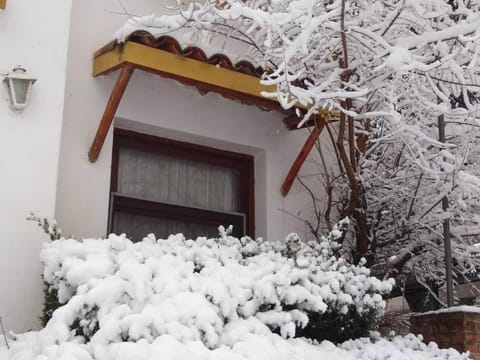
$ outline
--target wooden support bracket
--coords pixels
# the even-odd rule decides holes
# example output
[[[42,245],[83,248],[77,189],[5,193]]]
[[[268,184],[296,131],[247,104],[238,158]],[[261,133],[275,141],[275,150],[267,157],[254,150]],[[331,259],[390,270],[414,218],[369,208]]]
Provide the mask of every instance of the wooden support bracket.
[[[326,124],[327,123],[323,120],[318,121],[307,139],[307,140],[297,157],[285,179],[283,183],[281,188],[281,192],[284,197],[288,194],[295,179],[301,167],[305,161],[314,145],[317,139],[320,135],[322,131]]]
[[[111,125],[116,112],[135,67],[136,66],[130,63],[125,63],[122,67],[116,83],[107,102],[103,116],[100,122],[94,139],[92,143],[88,154],[90,162],[95,163],[98,158]]]

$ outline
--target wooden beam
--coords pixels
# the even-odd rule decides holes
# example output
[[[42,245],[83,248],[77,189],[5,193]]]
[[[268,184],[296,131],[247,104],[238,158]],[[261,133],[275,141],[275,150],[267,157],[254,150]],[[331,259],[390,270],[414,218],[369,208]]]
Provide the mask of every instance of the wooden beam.
[[[307,139],[307,140],[297,157],[285,179],[283,183],[281,188],[281,192],[284,197],[288,194],[295,179],[301,167],[305,161],[314,145],[317,139],[321,133],[326,123],[323,119],[322,121],[318,121]]]
[[[194,86],[202,91],[218,93],[226,98],[237,99],[248,104],[256,105],[264,108],[290,114],[293,109],[283,109],[276,98],[265,98],[262,93],[273,93],[277,91],[276,85],[263,85],[257,77],[234,70],[225,68],[199,60],[187,57],[133,41],[127,41],[122,44],[111,42],[97,51],[94,55],[93,66],[93,76],[104,75],[120,68],[126,63],[135,64],[136,68],[157,74],[163,77],[174,79],[184,84]],[[321,108],[318,113],[326,122],[331,115],[335,116],[333,112]],[[293,131],[299,120],[290,119],[285,125]],[[305,111],[309,109],[310,105],[297,103],[296,107]],[[310,122],[307,126],[313,126]]]
[[[135,64],[138,69],[154,73],[158,75],[176,80],[184,84],[194,86],[202,91],[218,93],[227,98],[237,99],[246,103],[260,106],[272,110],[285,111],[275,99],[267,99],[260,94],[264,91],[270,92],[275,91],[275,87],[262,85],[259,78],[236,71],[216,66],[212,64],[171,53],[167,51],[129,41],[122,45],[111,43],[96,52],[94,56],[93,76],[106,74],[119,68],[126,62]]]
[[[5,9],[7,0],[0,0],[0,9]]]
[[[98,158],[116,112],[135,67],[135,65],[126,62],[122,67],[121,71],[115,84],[105,108],[105,110],[94,139],[92,143],[88,154],[90,162],[95,163]]]
[[[126,62],[135,64],[137,68],[179,81],[185,84],[195,86],[201,90],[215,92],[227,98],[233,98],[247,103],[282,112],[290,112],[281,107],[276,98],[266,98],[261,94],[265,92],[277,92],[276,85],[263,85],[258,77],[250,75],[231,69],[224,68],[219,66],[152,47],[127,40],[124,44],[110,43],[97,51],[94,56],[93,67],[93,76],[105,75],[119,68]]]
[[[131,63],[143,68],[164,73],[167,73],[196,81],[255,96],[262,97],[262,92],[276,92],[276,86],[270,85],[262,85],[259,78],[233,70],[220,67],[201,61],[189,58],[152,47],[128,41],[122,45],[117,45],[113,47],[107,47],[105,51],[100,51],[95,54],[94,58],[93,75],[96,76],[104,74],[116,69],[120,65],[126,62]]]

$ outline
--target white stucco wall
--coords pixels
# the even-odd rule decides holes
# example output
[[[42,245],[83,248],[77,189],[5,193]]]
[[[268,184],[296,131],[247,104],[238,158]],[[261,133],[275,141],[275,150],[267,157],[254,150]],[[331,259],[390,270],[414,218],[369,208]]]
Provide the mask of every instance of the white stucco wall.
[[[38,251],[45,236],[39,228],[24,219],[33,211],[40,216],[53,218],[54,212],[61,130],[66,67],[67,46],[71,0],[36,1],[26,0],[7,1],[6,10],[0,10],[0,73],[8,72],[17,65],[21,65],[38,79],[33,88],[29,105],[22,113],[15,113],[9,107],[7,89],[2,80],[0,84],[0,267],[0,313],[6,330],[21,331],[39,327],[38,317],[42,306],[42,293],[41,268],[38,257]]]
[[[256,235],[270,239],[282,239],[292,231],[305,232],[305,225],[294,217],[311,205],[304,191],[296,184],[286,199],[279,194],[281,184],[307,136],[306,130],[291,132],[284,128],[281,114],[274,112],[265,112],[255,107],[240,104],[223,98],[215,94],[201,96],[195,88],[187,87],[170,80],[136,70],[129,84],[117,113],[116,126],[139,130],[147,133],[255,155],[256,162]],[[117,14],[124,11],[116,0],[85,0],[73,3],[68,61],[64,126],[62,141],[56,209],[56,218],[66,233],[79,237],[96,237],[105,235],[107,225],[112,137],[112,131],[108,135],[99,159],[94,165],[88,161],[87,153],[118,72],[98,78],[90,77],[93,53],[108,42],[115,31],[127,20],[127,16]],[[131,14],[149,14],[158,9],[158,2],[153,0],[137,1],[130,0],[122,2]],[[318,170],[311,157],[302,172],[315,178]]]

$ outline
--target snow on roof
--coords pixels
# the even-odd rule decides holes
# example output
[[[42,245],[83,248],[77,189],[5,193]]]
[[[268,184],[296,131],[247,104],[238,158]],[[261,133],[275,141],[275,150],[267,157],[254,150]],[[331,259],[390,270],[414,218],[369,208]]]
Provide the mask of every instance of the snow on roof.
[[[183,48],[190,46],[200,47],[205,53],[207,57],[220,53],[226,55],[234,63],[241,61],[249,61],[257,67],[260,66],[264,68],[265,62],[263,57],[255,47],[238,38],[215,33],[206,29],[200,29],[190,26],[185,14],[180,14],[163,15],[154,14],[147,16],[135,17],[131,17],[120,29],[116,31],[113,37],[117,42],[125,42],[132,33],[139,31],[145,31],[151,34],[154,38],[159,38],[166,35],[175,38]]]
[[[180,42],[176,38],[169,35],[163,35],[158,37],[147,31],[143,30],[136,30],[123,39],[123,41],[130,41],[190,58],[228,69],[237,71],[242,73],[260,78],[264,72],[263,67],[255,66],[252,62],[238,57],[232,58],[225,54],[211,51],[207,52],[201,47],[190,45]],[[109,49],[108,45],[105,49]]]

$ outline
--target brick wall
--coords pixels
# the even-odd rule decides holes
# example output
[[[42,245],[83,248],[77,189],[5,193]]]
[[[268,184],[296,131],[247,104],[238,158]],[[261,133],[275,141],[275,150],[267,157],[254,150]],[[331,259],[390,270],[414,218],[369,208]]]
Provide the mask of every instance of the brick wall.
[[[437,343],[440,348],[447,348],[451,347],[461,352],[470,351],[470,357],[475,360],[480,360],[480,313],[455,311],[456,312],[447,312],[419,314],[412,316],[410,320],[411,324],[410,331],[415,334],[422,334],[426,343],[433,341]]]

